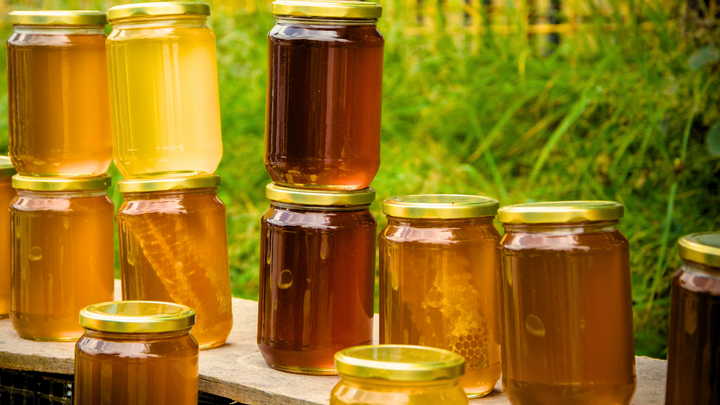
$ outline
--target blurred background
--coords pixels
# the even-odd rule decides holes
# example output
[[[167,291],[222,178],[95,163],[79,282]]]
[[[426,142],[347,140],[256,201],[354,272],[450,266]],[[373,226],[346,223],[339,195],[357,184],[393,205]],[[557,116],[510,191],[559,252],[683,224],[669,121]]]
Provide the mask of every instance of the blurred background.
[[[666,357],[670,278],[680,264],[675,244],[680,236],[696,231],[720,230],[720,0],[384,0],[379,28],[386,38],[383,99],[382,166],[373,184],[379,195],[372,208],[382,230],[386,222],[381,212],[381,201],[389,196],[414,193],[463,193],[493,196],[503,205],[536,201],[583,199],[617,200],[626,206],[621,229],[630,241],[637,355]],[[263,164],[267,45],[266,34],[274,24],[267,0],[206,0],[213,9],[209,24],[217,36],[224,156],[217,173],[222,177],[221,197],[227,205],[230,261],[234,295],[257,300],[260,218],[269,204],[263,193],[269,180]],[[5,39],[13,32],[6,19],[8,11],[28,9],[102,9],[130,1],[54,0],[0,1],[0,32]],[[0,61],[0,153],[7,153],[8,138],[6,56],[2,46]],[[110,193],[118,207],[121,199],[116,190]]]

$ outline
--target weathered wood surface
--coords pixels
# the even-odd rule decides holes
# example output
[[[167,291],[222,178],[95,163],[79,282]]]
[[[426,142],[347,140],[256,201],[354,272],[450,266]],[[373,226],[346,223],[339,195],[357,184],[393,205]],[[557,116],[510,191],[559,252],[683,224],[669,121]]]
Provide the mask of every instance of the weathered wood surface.
[[[257,348],[256,341],[256,331],[257,303],[249,300],[233,299],[234,327],[227,344],[223,347],[201,352],[200,357],[200,391],[233,399],[241,403],[250,404],[307,405],[328,404],[330,390],[338,382],[338,377],[318,377],[289,374],[273,370],[266,366]],[[12,329],[9,319],[0,320],[0,368],[64,374],[73,374],[74,343],[33,342],[20,339]],[[638,388],[632,405],[662,405],[664,401],[666,370],[666,361],[637,357]],[[471,401],[472,405],[508,405],[499,383],[495,392],[484,398]],[[121,291],[118,283],[116,291]]]

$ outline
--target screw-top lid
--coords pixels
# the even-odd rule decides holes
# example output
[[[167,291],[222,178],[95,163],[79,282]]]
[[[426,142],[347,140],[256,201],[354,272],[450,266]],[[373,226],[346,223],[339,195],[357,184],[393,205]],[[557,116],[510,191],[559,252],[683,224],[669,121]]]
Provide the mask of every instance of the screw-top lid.
[[[503,207],[498,210],[498,220],[502,223],[566,223],[619,220],[623,215],[623,205],[616,202],[610,201],[564,201],[562,202],[544,202],[521,204]]]
[[[313,206],[348,206],[369,205],[375,200],[375,190],[369,187],[361,190],[343,191],[292,188],[280,186],[271,183],[266,186],[266,197],[272,201]]]
[[[9,157],[4,156],[0,156],[0,177],[8,177],[12,176],[16,174],[16,170],[13,166],[11,161]]]
[[[210,7],[206,4],[201,2],[179,1],[174,2],[162,2],[140,3],[128,4],[112,7],[107,12],[107,18],[110,23],[123,19],[151,16],[200,15],[206,16],[210,15]]]
[[[26,25],[75,26],[102,26],[107,24],[106,13],[102,11],[74,10],[59,10],[53,11],[44,10],[40,11],[14,11],[9,13],[9,22],[13,25]]]
[[[190,307],[176,303],[143,301],[119,301],[94,304],[86,307],[80,311],[80,325],[84,328],[104,332],[127,333],[158,333],[184,330],[192,327],[196,320],[196,312]]]
[[[374,2],[358,1],[305,1],[283,0],[277,0],[272,3],[272,13],[276,15],[281,15],[303,17],[320,17],[350,19],[377,19],[381,17],[382,13],[382,6]]]
[[[678,243],[679,247],[679,254],[682,259],[706,265],[712,267],[720,268],[720,232],[706,232],[687,235],[681,238]]]
[[[383,213],[390,216],[402,218],[447,219],[475,218],[496,215],[499,204],[497,200],[488,197],[468,195],[436,194],[428,194],[424,195],[410,195],[387,198],[383,203]]]
[[[154,178],[132,179],[121,180],[118,184],[118,190],[122,193],[139,193],[159,191],[166,191],[187,189],[212,188],[220,186],[221,182],[221,178],[216,175],[194,175],[196,176]]]
[[[444,379],[453,379],[461,377],[465,371],[465,359],[460,355],[446,350],[428,347],[399,345],[381,345],[377,346],[361,346],[349,348],[335,354],[335,367],[340,375],[361,378],[370,378],[394,381],[430,381]]]
[[[79,191],[102,190],[107,189],[111,184],[111,177],[107,175],[96,177],[59,178],[51,177],[36,177],[17,174],[12,178],[12,184],[15,189],[38,191]]]

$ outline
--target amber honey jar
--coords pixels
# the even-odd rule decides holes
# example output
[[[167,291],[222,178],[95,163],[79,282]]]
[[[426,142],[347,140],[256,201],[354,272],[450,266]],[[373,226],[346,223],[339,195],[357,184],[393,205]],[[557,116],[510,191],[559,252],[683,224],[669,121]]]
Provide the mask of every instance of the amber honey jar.
[[[342,350],[335,355],[335,364],[341,379],[331,392],[330,405],[394,405],[401,404],[424,405],[467,405],[469,401],[459,382],[465,367],[465,361],[462,356],[445,350],[426,347],[399,345],[383,345],[379,346],[361,346]]]
[[[501,374],[500,358],[499,297],[497,286],[499,282],[499,262],[497,248],[500,235],[492,223],[498,208],[498,201],[487,197],[464,195],[411,195],[389,198],[383,202],[383,211],[387,216],[388,224],[380,235],[380,343],[430,346],[461,354],[466,359],[466,372],[459,382],[471,398],[483,396],[491,392]]]
[[[384,39],[375,26],[383,8],[377,3],[361,1],[305,1],[279,0],[272,3],[272,10],[278,21],[268,34],[268,74],[265,147],[265,166],[273,181],[278,184],[292,187],[334,189],[361,189],[369,186],[378,170],[380,162],[380,133]]]
[[[197,311],[197,322],[192,333],[199,343],[201,350],[224,345],[229,335],[233,324],[225,206],[216,194],[221,178],[213,174],[180,178],[163,178],[126,180],[120,181],[118,186],[124,200],[117,214],[123,299],[174,302],[189,306]]]
[[[10,207],[11,229],[12,282],[11,319],[13,327],[22,338],[36,340],[77,340],[83,332],[77,320],[78,312],[87,305],[113,300],[114,287],[114,205],[105,193],[111,182],[109,176],[70,179],[23,176],[18,174],[13,177],[13,186],[18,192]]]
[[[11,304],[11,239],[9,209],[10,204],[15,195],[15,191],[12,187],[12,177],[16,172],[9,158],[0,155],[0,320],[9,316]]]
[[[75,347],[74,404],[79,405],[150,405],[198,405],[198,345],[190,332],[195,322],[195,311],[187,306],[172,303],[140,301],[102,302],[80,310],[80,322],[85,332]]]
[[[720,405],[720,232],[709,232],[687,235],[679,240],[679,254],[685,264],[673,277],[671,285],[671,306],[668,353],[668,369],[665,405]]]
[[[332,361],[335,353],[348,347],[370,344],[372,339],[374,307],[376,221],[368,209],[375,196],[374,189],[351,191],[328,191],[293,189],[270,184],[265,191],[272,204],[262,217],[258,328],[257,343],[266,363],[272,367],[283,371],[307,374],[337,374]]]
[[[569,201],[522,204],[500,208],[498,218],[506,231],[499,244],[501,259],[502,376],[503,390],[512,404],[593,405],[630,405],[636,386],[632,306],[628,241],[618,228],[624,209],[620,203],[605,201]]]
[[[14,11],[8,15],[14,31],[7,43],[9,150],[12,161],[20,174],[42,176],[99,176],[107,172],[112,158],[112,147],[105,47],[105,11]]]

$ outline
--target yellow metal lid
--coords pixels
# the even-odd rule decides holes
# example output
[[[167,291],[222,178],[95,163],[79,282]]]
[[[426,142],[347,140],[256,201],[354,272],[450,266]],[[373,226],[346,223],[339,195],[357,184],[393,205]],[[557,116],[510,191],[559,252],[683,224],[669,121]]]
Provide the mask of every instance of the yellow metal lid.
[[[12,184],[15,189],[38,191],[78,191],[101,190],[107,189],[112,183],[110,176],[106,175],[97,177],[69,178],[39,177],[21,175],[17,174],[12,178]]]
[[[428,347],[399,345],[380,345],[378,346],[359,346],[343,350],[335,354],[335,367],[340,375],[361,378],[370,378],[394,381],[429,381],[443,379],[453,379],[461,377],[465,371],[465,359],[460,355],[446,350]]]
[[[12,176],[16,174],[16,171],[12,164],[12,163],[9,157],[4,156],[0,156],[0,177],[8,177]]]
[[[377,19],[381,17],[382,13],[382,6],[377,3],[361,1],[305,1],[283,0],[277,0],[272,3],[272,13],[276,15],[282,15],[304,17],[321,17],[351,19]]]
[[[120,301],[116,302],[108,302],[90,305],[81,310],[79,321],[83,328],[104,332],[127,333],[158,333],[184,330],[192,327],[196,320],[196,312],[190,307],[176,303],[143,301]]]
[[[498,210],[498,220],[502,223],[565,223],[618,220],[623,216],[623,208],[622,204],[612,201],[564,201],[562,202],[544,202],[521,204],[503,207]]]
[[[216,175],[195,175],[197,176],[177,177],[149,178],[143,179],[129,179],[118,181],[118,190],[122,193],[139,193],[161,191],[166,191],[187,189],[212,188],[220,186],[221,182],[221,178]]]
[[[114,22],[122,19],[152,16],[194,15],[201,15],[206,16],[210,15],[210,8],[207,4],[200,2],[178,1],[176,2],[157,2],[128,4],[112,7],[107,12],[107,18],[109,22]]]
[[[387,198],[383,203],[383,213],[390,216],[402,218],[447,219],[473,218],[496,215],[500,202],[492,198],[480,196],[444,194],[428,194],[424,195],[412,195]]]
[[[712,267],[720,268],[720,232],[706,232],[687,235],[681,238],[678,243],[679,247],[679,254],[682,259],[706,265]]]
[[[64,26],[69,25],[85,26],[106,25],[106,13],[102,11],[74,10],[58,10],[56,11],[14,11],[9,13],[9,22],[13,25],[49,25],[53,26],[60,25]]]
[[[279,186],[271,183],[266,186],[266,197],[272,201],[313,206],[348,206],[369,205],[375,200],[375,190],[369,187],[361,190],[345,191],[318,190],[312,189],[301,189]]]

